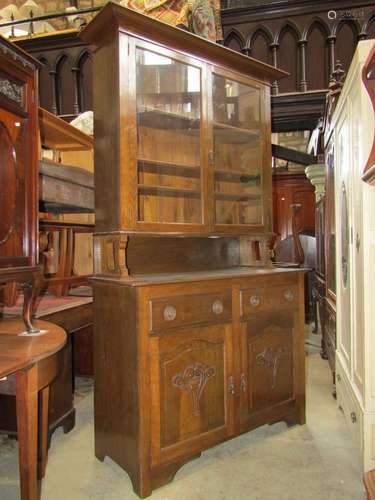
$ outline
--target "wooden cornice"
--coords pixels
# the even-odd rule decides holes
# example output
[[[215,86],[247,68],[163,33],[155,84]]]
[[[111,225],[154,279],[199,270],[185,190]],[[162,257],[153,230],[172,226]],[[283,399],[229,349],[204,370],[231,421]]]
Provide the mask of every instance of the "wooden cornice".
[[[177,50],[190,56],[197,57],[242,73],[250,74],[259,79],[270,82],[288,75],[288,73],[275,67],[239,53],[191,33],[116,4],[109,2],[79,35],[86,42],[95,46],[105,43],[105,39],[111,36],[112,29],[117,29],[125,33]]]

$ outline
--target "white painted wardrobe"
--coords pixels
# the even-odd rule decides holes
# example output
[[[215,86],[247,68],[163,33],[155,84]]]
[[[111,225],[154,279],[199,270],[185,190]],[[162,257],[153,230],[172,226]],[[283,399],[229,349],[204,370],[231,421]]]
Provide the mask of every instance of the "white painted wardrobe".
[[[335,149],[336,264],[337,294],[337,329],[336,378],[337,400],[344,412],[347,423],[357,445],[364,471],[375,468],[375,186],[371,186],[362,180],[363,170],[370,152],[374,136],[374,113],[370,98],[362,81],[362,69],[368,55],[374,44],[375,40],[359,42],[332,119]]]

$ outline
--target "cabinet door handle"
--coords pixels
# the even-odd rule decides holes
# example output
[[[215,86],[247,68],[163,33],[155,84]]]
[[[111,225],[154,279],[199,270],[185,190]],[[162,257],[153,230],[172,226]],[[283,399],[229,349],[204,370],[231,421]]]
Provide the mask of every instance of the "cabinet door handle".
[[[358,253],[359,251],[361,242],[360,237],[358,233],[356,233],[356,249]]]
[[[337,374],[336,378],[339,383],[341,380],[341,375],[339,374]]]
[[[232,376],[228,378],[228,391],[230,395],[234,395],[235,393],[235,388],[234,377]]]
[[[165,307],[163,312],[163,316],[166,321],[172,321],[176,318],[177,312],[175,307],[170,305]]]
[[[258,296],[254,295],[250,297],[249,301],[252,307],[256,307],[259,306],[260,302],[260,298]]]
[[[356,414],[355,412],[352,412],[350,413],[351,421],[353,424],[356,423],[357,419]]]
[[[247,378],[245,374],[244,373],[241,375],[240,382],[240,386],[243,393],[245,393],[247,390]]]
[[[219,300],[215,300],[212,305],[212,309],[213,313],[219,315],[223,313],[223,309],[224,309],[222,300],[217,299]]]
[[[283,294],[286,301],[290,302],[294,300],[294,294],[292,290],[288,289],[289,290],[285,290]]]

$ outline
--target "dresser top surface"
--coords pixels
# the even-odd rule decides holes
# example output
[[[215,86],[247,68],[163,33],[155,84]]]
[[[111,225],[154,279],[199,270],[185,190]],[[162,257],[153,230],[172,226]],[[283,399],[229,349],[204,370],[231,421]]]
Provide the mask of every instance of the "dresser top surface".
[[[174,284],[188,282],[243,278],[245,277],[268,276],[290,273],[302,273],[308,271],[308,269],[302,268],[285,268],[269,267],[261,268],[240,267],[208,271],[173,273],[167,273],[136,275],[126,277],[121,279],[117,278],[110,278],[97,276],[93,278],[93,282],[114,282],[119,285],[137,287],[165,284]]]

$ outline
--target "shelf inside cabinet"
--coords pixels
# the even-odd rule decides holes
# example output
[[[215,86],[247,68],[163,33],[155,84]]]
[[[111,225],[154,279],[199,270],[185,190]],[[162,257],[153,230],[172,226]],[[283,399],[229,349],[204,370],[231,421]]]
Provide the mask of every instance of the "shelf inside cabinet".
[[[261,179],[261,174],[249,174],[244,171],[225,169],[216,169],[215,167],[214,172],[215,176],[215,180],[221,181],[232,182],[239,182],[245,184],[251,183],[254,184],[259,184]]]
[[[263,197],[259,194],[234,193],[217,192],[217,191],[214,193],[215,194],[215,198],[216,200],[227,201],[247,201],[251,200],[259,202],[258,201]]]
[[[151,160],[143,158],[138,158],[138,170],[142,172],[163,174],[196,178],[200,178],[200,165],[189,165],[155,160]]]
[[[176,113],[151,107],[142,106],[138,106],[137,113],[138,111],[138,121],[139,125],[158,129],[178,129],[192,133],[198,134],[200,129],[200,119],[191,117],[186,114],[180,113]]]
[[[188,188],[179,188],[166,186],[156,185],[139,184],[138,187],[140,194],[145,195],[155,195],[175,197],[192,198],[200,198],[201,194],[199,190]]]
[[[223,142],[235,144],[239,144],[244,143],[258,141],[260,137],[260,130],[254,129],[248,129],[242,128],[219,122],[214,122],[213,126],[214,128],[214,134],[215,138]]]

